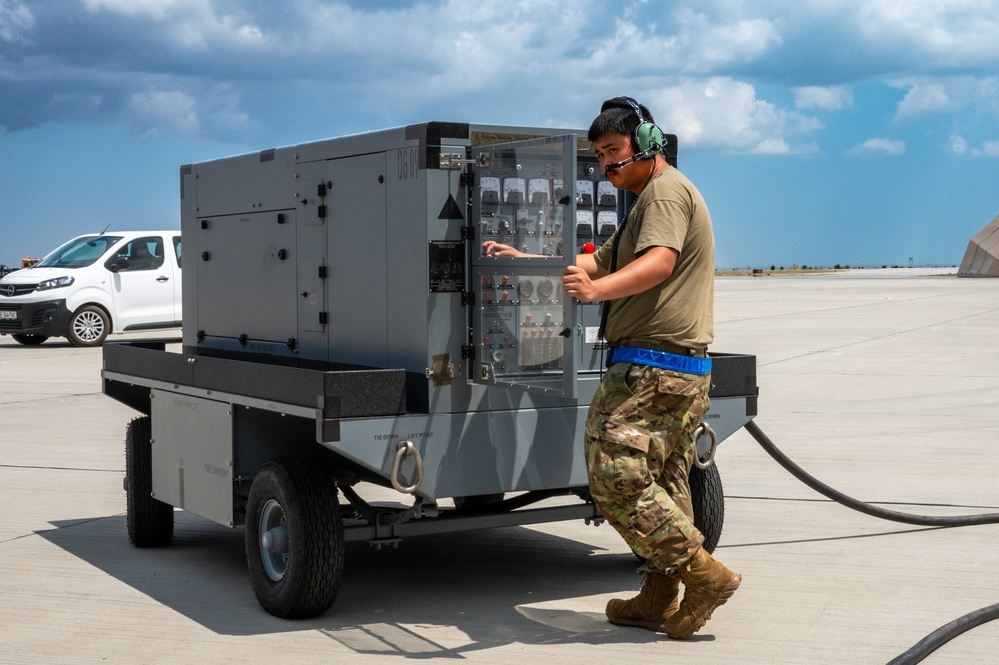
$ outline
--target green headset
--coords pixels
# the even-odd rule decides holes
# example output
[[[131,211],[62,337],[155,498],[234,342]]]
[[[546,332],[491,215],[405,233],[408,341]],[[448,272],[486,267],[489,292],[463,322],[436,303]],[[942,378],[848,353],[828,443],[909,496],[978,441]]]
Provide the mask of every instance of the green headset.
[[[662,152],[666,144],[665,136],[662,130],[653,122],[646,120],[637,101],[630,97],[622,96],[613,98],[604,102],[601,107],[601,113],[611,108],[621,108],[627,110],[633,110],[638,117],[639,123],[635,128],[632,137],[637,153],[637,159],[649,159]]]

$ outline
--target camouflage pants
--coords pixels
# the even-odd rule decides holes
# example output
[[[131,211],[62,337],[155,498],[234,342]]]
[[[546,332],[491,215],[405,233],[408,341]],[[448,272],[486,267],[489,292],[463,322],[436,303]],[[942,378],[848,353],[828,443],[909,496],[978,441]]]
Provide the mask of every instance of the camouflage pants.
[[[685,374],[643,365],[619,363],[610,367],[599,387],[588,412],[584,442],[590,491],[597,508],[637,554],[648,561],[644,569],[671,573],[691,559],[703,542],[703,537],[693,524],[693,511],[688,476],[697,449],[691,435],[710,406],[708,395],[710,375]]]

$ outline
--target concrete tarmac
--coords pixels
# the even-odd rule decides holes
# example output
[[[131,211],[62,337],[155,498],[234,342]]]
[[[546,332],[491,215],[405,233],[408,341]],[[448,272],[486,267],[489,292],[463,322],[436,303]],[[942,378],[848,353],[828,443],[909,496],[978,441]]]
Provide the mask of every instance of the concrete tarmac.
[[[401,663],[417,659],[478,663],[886,663],[939,627],[976,609],[999,603],[999,526],[924,528],[879,520],[849,510],[813,492],[784,471],[742,430],[723,442],[716,457],[726,492],[725,526],[716,556],[745,577],[739,591],[694,638],[684,641],[607,623],[602,611],[608,599],[637,593],[636,561],[611,527],[571,522],[408,539],[396,550],[375,551],[362,543],[348,544],[343,588],[334,607],[321,618],[295,623],[270,616],[256,603],[246,571],[242,529],[231,530],[179,511],[173,544],[165,549],[137,550],[128,543],[125,522],[123,431],[135,412],[101,393],[101,349],[77,349],[57,339],[29,348],[0,336],[0,662],[13,664],[162,663]],[[999,279],[956,279],[952,270],[890,269],[801,277],[727,277],[716,280],[716,350],[756,354],[758,360],[759,426],[792,458],[823,481],[857,498],[900,511],[941,516],[999,512]],[[995,663],[999,641],[999,620],[969,631],[927,657],[925,664]]]

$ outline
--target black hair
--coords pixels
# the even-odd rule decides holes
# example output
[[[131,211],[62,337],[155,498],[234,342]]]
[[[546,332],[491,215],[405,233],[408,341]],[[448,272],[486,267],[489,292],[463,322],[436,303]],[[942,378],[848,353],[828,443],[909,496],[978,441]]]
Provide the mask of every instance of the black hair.
[[[588,140],[592,143],[607,134],[618,134],[627,136],[631,139],[633,147],[637,152],[638,147],[635,143],[634,131],[640,123],[639,117],[632,108],[624,103],[620,106],[616,105],[610,105],[613,100],[604,103],[604,109],[593,121],[588,131]],[[645,105],[639,104],[642,115],[647,122],[655,122],[650,112]]]

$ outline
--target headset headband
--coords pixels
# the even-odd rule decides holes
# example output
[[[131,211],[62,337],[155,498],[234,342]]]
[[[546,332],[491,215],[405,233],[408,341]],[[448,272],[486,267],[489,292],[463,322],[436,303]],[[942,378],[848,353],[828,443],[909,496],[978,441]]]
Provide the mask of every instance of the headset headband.
[[[634,145],[642,155],[642,159],[652,158],[656,153],[661,153],[666,144],[665,136],[661,129],[654,123],[645,118],[640,106],[635,99],[625,96],[620,96],[605,101],[601,107],[601,113],[609,109],[616,108],[633,111],[637,116],[639,122],[634,129],[633,138]]]
[[[601,107],[601,113],[611,108],[621,108],[627,110],[633,110],[636,114],[641,124],[647,122],[641,110],[640,106],[636,100],[630,97],[624,96],[620,96],[608,100],[603,103]]]

